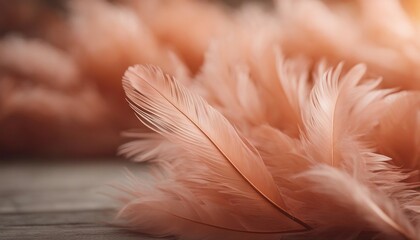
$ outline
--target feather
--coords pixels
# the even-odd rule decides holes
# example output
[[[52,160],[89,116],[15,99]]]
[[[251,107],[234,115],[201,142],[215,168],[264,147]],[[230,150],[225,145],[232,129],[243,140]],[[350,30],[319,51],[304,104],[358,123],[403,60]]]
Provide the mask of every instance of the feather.
[[[368,224],[377,231],[386,234],[381,237],[388,237],[393,236],[393,239],[417,239],[418,233],[407,218],[395,203],[379,192],[373,191],[359,182],[350,175],[333,167],[325,165],[321,165],[303,173],[299,176],[307,179],[314,184],[307,190],[326,195],[330,203],[328,206],[330,214],[330,220],[346,225],[350,224],[341,221],[352,221],[353,229],[357,226],[361,229],[367,229],[363,224]],[[330,210],[337,208],[335,212]]]
[[[277,223],[271,223],[260,227],[271,228],[271,232],[305,231],[310,227],[289,213],[279,190],[255,148],[218,112],[210,106],[200,97],[188,91],[169,76],[156,67],[147,67],[137,66],[129,68],[124,77],[123,83],[130,105],[144,124],[153,130],[161,134],[169,140],[185,149],[189,154],[189,167],[185,164],[178,164],[176,169],[169,170],[176,174],[177,181],[183,184],[187,189],[194,190],[195,194],[202,195],[202,199],[196,201],[215,201],[220,204],[218,197],[229,197],[236,200],[238,205],[246,203],[251,215],[251,209],[258,209],[267,214],[266,219],[276,219]],[[189,217],[182,218],[208,225],[209,219]],[[166,210],[173,214],[177,207],[173,206]],[[198,204],[196,211],[203,212],[202,207]],[[167,192],[173,192],[167,187],[161,187]],[[195,202],[187,198],[182,198],[188,202]],[[203,187],[203,183],[209,184],[208,188]],[[213,185],[222,189],[211,189]],[[243,218],[245,226],[248,219]],[[221,220],[222,215],[214,218]],[[237,210],[225,210],[230,213]],[[184,176],[188,173],[188,179]]]
[[[339,166],[344,163],[342,154],[348,152],[358,152],[355,148],[361,147],[356,143],[359,137],[368,132],[377,122],[376,117],[383,109],[383,105],[381,101],[386,95],[392,92],[392,90],[373,90],[379,84],[379,80],[370,81],[362,84],[358,84],[366,70],[365,65],[358,65],[353,68],[346,74],[340,77],[340,75],[343,65],[339,64],[335,70],[329,69],[321,78],[316,80],[315,84],[311,92],[307,106],[303,109],[304,125],[304,131],[302,131],[302,138],[308,155],[316,162],[324,162],[333,166]]]
[[[324,163],[340,169],[353,176],[354,181],[373,184],[366,188],[370,191],[379,191],[384,194],[383,201],[389,196],[399,200],[403,208],[412,210],[413,201],[418,201],[418,193],[412,190],[416,187],[402,182],[408,176],[388,163],[390,158],[374,153],[374,149],[370,148],[367,143],[363,141],[362,136],[366,135],[378,122],[377,118],[382,115],[385,108],[385,96],[391,94],[393,90],[377,90],[373,89],[378,85],[378,80],[358,84],[365,70],[364,66],[360,65],[353,68],[346,74],[340,78],[341,64],[334,70],[328,70],[323,78],[317,80],[312,90],[308,106],[305,110],[304,120],[305,130],[302,140],[306,157],[314,164]],[[401,225],[394,215],[389,215],[381,210],[373,200],[366,200],[370,210],[377,216],[376,221],[409,238],[415,235],[402,226],[409,225],[409,221]],[[336,191],[331,189],[331,194]],[[346,189],[351,192],[350,188]]]

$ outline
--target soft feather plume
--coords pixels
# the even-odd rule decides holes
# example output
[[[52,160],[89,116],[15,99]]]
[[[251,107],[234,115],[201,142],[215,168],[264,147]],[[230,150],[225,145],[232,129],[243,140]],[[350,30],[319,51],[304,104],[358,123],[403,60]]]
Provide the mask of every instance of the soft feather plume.
[[[378,123],[378,119],[386,108],[385,97],[391,94],[393,90],[374,90],[379,83],[378,81],[367,81],[359,83],[365,71],[364,67],[360,65],[353,68],[339,80],[342,64],[334,70],[327,71],[323,78],[317,80],[313,88],[305,118],[305,130],[303,142],[307,158],[316,163],[323,162],[334,167],[340,168],[352,175],[354,180],[366,184],[366,188],[379,189],[384,193],[384,197],[371,200],[362,201],[379,217],[375,220],[378,225],[384,225],[406,237],[413,238],[414,234],[410,227],[409,221],[399,224],[397,219],[393,219],[395,211],[388,215],[381,211],[380,205],[387,201],[387,196],[399,200],[403,204],[412,201],[419,202],[419,193],[413,190],[416,186],[403,183],[408,175],[389,163],[389,157],[373,153],[375,152],[363,138]],[[404,205],[411,211],[415,210],[410,207],[412,203]]]
[[[207,227],[210,232],[216,229],[236,233],[240,232],[254,234],[274,234],[284,232],[306,231],[310,227],[290,213],[277,186],[256,149],[218,112],[209,105],[200,97],[192,93],[177,83],[174,79],[157,68],[136,66],[131,68],[126,72],[123,83],[130,104],[139,118],[144,124],[185,150],[185,159],[190,163],[186,164],[179,162],[171,169],[166,169],[174,176],[173,183],[159,185],[157,193],[148,193],[150,200],[145,203],[143,198],[129,203],[120,214],[132,220],[130,224],[153,233],[178,234],[187,237],[191,235],[185,229],[185,221]],[[143,229],[145,223],[132,215],[132,211],[150,208],[160,212],[162,224],[155,223],[154,229]],[[174,229],[169,229],[168,223],[177,218]],[[181,200],[167,201],[175,196]],[[171,188],[179,185],[180,190]],[[192,192],[195,196],[191,199]]]

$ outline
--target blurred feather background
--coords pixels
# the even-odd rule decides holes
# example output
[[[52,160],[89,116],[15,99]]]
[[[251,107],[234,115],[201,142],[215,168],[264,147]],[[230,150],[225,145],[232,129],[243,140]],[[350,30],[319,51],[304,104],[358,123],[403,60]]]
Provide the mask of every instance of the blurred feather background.
[[[125,101],[120,82],[122,74],[128,66],[137,63],[153,63],[161,65],[170,72],[183,72],[196,71],[201,63],[205,49],[212,36],[223,30],[223,18],[227,18],[222,9],[212,4],[199,2],[159,1],[67,1],[18,0],[20,1],[1,1],[0,32],[1,36],[0,45],[0,155],[5,156],[98,156],[114,156],[121,141],[120,132],[137,125]],[[187,37],[178,33],[185,30],[186,24],[191,22],[191,17],[196,24],[195,31],[190,32]],[[185,19],[185,14],[191,15]]]

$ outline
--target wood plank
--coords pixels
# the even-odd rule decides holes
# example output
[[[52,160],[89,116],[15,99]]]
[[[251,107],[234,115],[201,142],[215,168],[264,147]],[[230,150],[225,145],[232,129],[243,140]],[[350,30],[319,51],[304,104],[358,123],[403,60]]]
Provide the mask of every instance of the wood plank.
[[[91,161],[71,161],[65,162],[61,161],[41,162],[37,161],[0,163],[0,213],[17,212],[52,211],[83,210],[82,209],[92,210],[115,207],[115,201],[109,197],[102,194],[113,191],[109,184],[122,183],[126,180],[124,173],[126,167],[138,175],[144,174],[141,165],[135,165],[122,160],[108,161]]]
[[[114,183],[121,183],[125,181],[124,169],[128,167],[134,174],[145,175],[145,167],[122,160],[105,161],[43,161],[29,160],[27,161],[9,161],[0,163],[0,239],[105,239],[154,239],[143,235],[127,231],[109,224],[113,218],[117,204],[115,200],[101,193],[113,192],[107,184]]]
[[[0,239],[4,240],[9,239],[67,239],[125,239],[142,239],[147,240],[152,238],[118,228],[106,223],[112,218],[114,212],[109,210],[92,210],[88,211],[52,212],[21,213],[19,214],[14,213],[4,214],[0,215]]]

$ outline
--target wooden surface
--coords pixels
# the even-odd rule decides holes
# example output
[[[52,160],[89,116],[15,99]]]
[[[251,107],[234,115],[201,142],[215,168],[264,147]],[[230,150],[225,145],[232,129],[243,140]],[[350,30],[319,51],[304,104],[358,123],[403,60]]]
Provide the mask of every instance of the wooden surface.
[[[144,167],[128,163],[124,160],[102,161],[60,161],[62,160],[44,162],[37,160],[31,160],[25,161],[18,160],[14,161],[0,161],[0,240],[17,239],[55,239],[77,239],[81,240],[88,239],[118,240],[131,239],[151,239],[151,238],[124,230],[109,224],[115,214],[115,210],[118,205],[112,198],[103,193],[112,193],[112,189],[109,184],[125,182],[124,171],[126,167],[136,174],[142,174]]]

